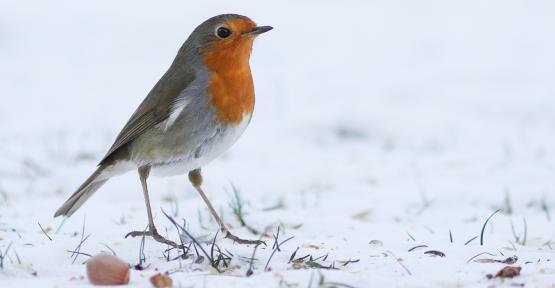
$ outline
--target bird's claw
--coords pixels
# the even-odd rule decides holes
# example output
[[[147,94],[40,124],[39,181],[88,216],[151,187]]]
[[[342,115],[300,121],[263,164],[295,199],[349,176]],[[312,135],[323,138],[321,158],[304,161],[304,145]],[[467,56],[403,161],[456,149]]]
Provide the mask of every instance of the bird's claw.
[[[225,238],[229,239],[239,244],[251,244],[258,245],[262,244],[266,246],[266,245],[265,241],[259,240],[255,240],[243,239],[238,237],[234,235],[230,232],[228,231],[224,231],[225,235]]]
[[[175,248],[182,248],[182,246],[177,244],[174,242],[165,238],[158,233],[156,229],[152,229],[154,230],[140,231],[133,231],[126,234],[125,238],[132,237],[143,237],[148,236],[152,237],[155,241],[171,246]]]

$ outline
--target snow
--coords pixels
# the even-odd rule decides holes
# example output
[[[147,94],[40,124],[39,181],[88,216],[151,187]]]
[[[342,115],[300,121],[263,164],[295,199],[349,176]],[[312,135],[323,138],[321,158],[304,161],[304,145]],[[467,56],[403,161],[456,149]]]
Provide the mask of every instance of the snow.
[[[233,253],[232,268],[220,275],[205,262],[194,264],[194,258],[167,262],[163,257],[164,246],[149,239],[145,240],[146,269],[130,273],[133,287],[151,287],[148,278],[156,273],[170,271],[176,287],[318,287],[319,279],[357,287],[479,287],[522,285],[529,287],[555,287],[554,249],[555,245],[555,151],[555,74],[554,1],[541,1],[295,1],[207,1],[195,5],[182,1],[166,1],[162,4],[147,1],[3,1],[0,5],[0,168],[0,252],[12,244],[0,275],[2,287],[88,287],[83,254],[74,263],[70,253],[80,242],[83,224],[88,237],[80,251],[91,255],[110,248],[131,265],[139,264],[140,239],[124,239],[125,233],[146,227],[146,215],[138,177],[135,172],[110,180],[68,221],[52,218],[53,213],[90,174],[132,112],[169,65],[180,45],[196,25],[215,14],[231,12],[247,15],[261,25],[272,25],[275,29],[257,39],[251,61],[257,96],[256,108],[251,125],[231,150],[204,168],[205,191],[237,234],[244,237],[258,238],[238,223],[228,206],[234,184],[247,202],[245,220],[250,226],[273,233],[281,225],[280,241],[293,236],[272,258],[268,272],[263,269],[272,251],[273,238],[265,238],[270,246],[257,249],[253,276],[245,276],[250,265],[238,256],[251,257],[253,248],[218,239],[217,244]],[[171,213],[180,224],[185,218],[193,235],[212,237],[217,228],[185,176],[149,179],[157,229],[177,241],[177,232],[160,211]],[[471,258],[482,252],[493,253],[476,257],[501,260],[517,254],[522,275],[510,280],[486,279],[507,264],[473,262]],[[296,257],[329,255],[322,265],[335,264],[338,270],[294,269],[288,259],[298,246]],[[479,237],[466,245],[467,241],[480,234],[485,221],[498,207],[503,210],[493,216],[484,230],[482,246]],[[430,250],[442,251],[446,257],[434,257],[423,253]],[[281,201],[284,208],[266,211]],[[360,261],[343,266],[340,262],[351,259]],[[47,230],[52,242],[42,232],[38,223]]]

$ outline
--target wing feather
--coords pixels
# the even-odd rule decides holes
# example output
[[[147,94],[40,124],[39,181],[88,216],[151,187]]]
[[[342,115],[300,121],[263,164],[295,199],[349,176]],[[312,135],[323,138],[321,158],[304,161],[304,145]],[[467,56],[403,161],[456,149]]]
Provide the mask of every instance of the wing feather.
[[[127,123],[118,135],[115,141],[100,163],[102,164],[106,160],[119,149],[131,142],[141,135],[149,129],[164,122],[179,108],[179,104],[186,104],[188,101],[180,99],[181,92],[189,86],[193,81],[195,76],[193,72],[187,71],[176,67],[174,62],[170,68],[158,82],[149,93],[133,114]]]

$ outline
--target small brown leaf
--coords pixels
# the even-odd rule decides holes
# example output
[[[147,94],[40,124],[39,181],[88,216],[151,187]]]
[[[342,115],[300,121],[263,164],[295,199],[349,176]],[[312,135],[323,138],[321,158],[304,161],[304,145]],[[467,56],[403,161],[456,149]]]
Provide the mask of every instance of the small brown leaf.
[[[425,254],[429,254],[433,256],[445,257],[446,256],[443,252],[435,250],[430,250],[423,253]]]
[[[171,278],[167,275],[158,273],[150,278],[150,281],[154,287],[159,288],[171,288],[173,284],[173,282]]]
[[[496,273],[495,277],[504,278],[512,278],[520,275],[521,267],[507,266]]]
[[[303,244],[302,247],[305,248],[318,249],[322,248],[318,245],[314,244]]]
[[[351,218],[363,221],[366,220],[367,220],[368,214],[369,216],[370,212],[369,210],[365,210],[351,216]]]
[[[497,260],[493,259],[486,258],[482,259],[478,259],[474,260],[474,262],[479,263],[497,263]]]

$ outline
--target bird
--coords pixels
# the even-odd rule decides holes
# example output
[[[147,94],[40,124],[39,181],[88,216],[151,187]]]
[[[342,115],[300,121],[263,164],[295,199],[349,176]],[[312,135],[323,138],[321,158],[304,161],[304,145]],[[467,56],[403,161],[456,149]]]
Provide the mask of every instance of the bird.
[[[149,236],[161,243],[177,246],[173,241],[166,239],[157,232],[153,219],[147,183],[148,176],[172,176],[188,174],[189,181],[204,201],[225,237],[244,244],[256,244],[260,241],[243,239],[232,234],[221,219],[201,187],[203,179],[201,172],[202,167],[219,156],[233,145],[250,123],[254,109],[255,100],[254,85],[249,62],[254,40],[261,34],[273,30],[272,26],[258,26],[248,17],[236,14],[222,14],[208,19],[196,27],[181,47],[169,68],[134,112],[94,171],[61,206],[55,213],[54,217],[63,216],[70,217],[78,209],[104,184],[111,178],[133,170],[137,170],[143,192],[148,220],[148,230],[131,232],[125,236]]]

